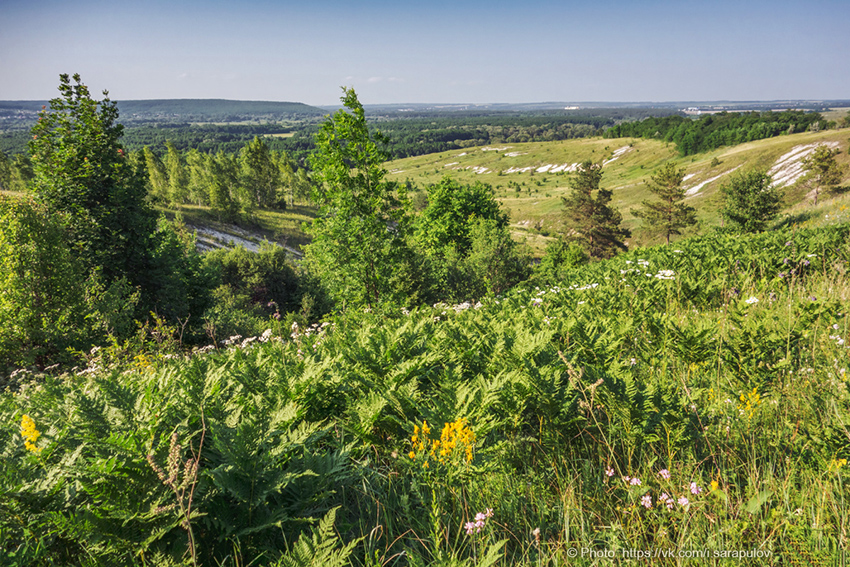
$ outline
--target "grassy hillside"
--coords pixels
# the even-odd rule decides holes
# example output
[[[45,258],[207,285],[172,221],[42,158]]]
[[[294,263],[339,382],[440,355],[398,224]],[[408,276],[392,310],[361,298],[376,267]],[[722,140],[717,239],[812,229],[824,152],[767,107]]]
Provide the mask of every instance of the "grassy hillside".
[[[842,150],[839,163],[850,163],[847,153],[849,129],[775,137],[680,159],[672,145],[650,140],[592,138],[588,139],[481,147],[392,161],[387,164],[391,178],[420,185],[432,184],[447,174],[468,183],[480,181],[490,184],[496,189],[497,196],[509,211],[517,237],[526,237],[539,252],[546,240],[533,228],[541,226],[544,232],[557,232],[562,229],[561,198],[569,193],[569,173],[562,170],[551,173],[559,166],[570,166],[586,160],[605,162],[602,186],[614,190],[613,205],[623,213],[625,225],[634,231],[633,244],[654,243],[653,237],[640,232],[640,222],[630,211],[652,196],[645,185],[657,168],[669,161],[685,169],[687,177],[684,186],[693,192],[686,201],[698,210],[698,219],[705,225],[720,225],[718,188],[731,172],[740,167],[769,169],[795,148],[817,143],[832,143]],[[804,188],[789,188],[786,198],[788,208],[796,206],[806,198]],[[713,159],[721,163],[712,166]],[[786,165],[796,162],[792,158]]]
[[[850,302],[848,223],[815,230],[787,228],[753,237],[714,235],[642,250],[573,270],[557,286],[522,289],[472,305],[440,305],[390,313],[350,311],[307,329],[269,319],[269,330],[258,337],[231,337],[221,348],[179,353],[166,328],[153,329],[146,350],[119,360],[114,349],[91,351],[88,368],[58,376],[15,373],[0,396],[0,559],[3,565],[187,565],[192,558],[205,565],[364,565],[640,565],[634,550],[657,550],[674,555],[664,565],[832,565],[847,548],[850,403],[847,363]]]

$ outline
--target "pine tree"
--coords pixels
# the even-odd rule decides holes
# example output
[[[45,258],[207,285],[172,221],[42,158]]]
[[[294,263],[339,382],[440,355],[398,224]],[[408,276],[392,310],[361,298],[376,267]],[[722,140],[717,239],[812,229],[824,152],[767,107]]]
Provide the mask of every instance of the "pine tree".
[[[808,171],[807,181],[814,186],[814,205],[817,205],[819,192],[821,188],[826,188],[831,189],[837,186],[840,182],[844,173],[844,168],[837,162],[835,158],[840,151],[836,149],[832,149],[826,145],[819,145],[815,150],[813,154],[807,157],[803,162],[803,166],[804,170]]]
[[[744,232],[759,232],[764,230],[769,222],[775,218],[781,209],[782,197],[782,191],[773,186],[771,177],[763,171],[754,170],[746,172],[733,174],[729,181],[720,187],[725,199],[723,207],[720,212],[723,217],[740,230]]]
[[[586,161],[579,168],[576,176],[571,182],[572,193],[567,197],[562,198],[568,225],[574,232],[569,238],[580,242],[590,257],[605,258],[613,256],[618,248],[624,250],[628,248],[623,241],[631,236],[630,230],[620,227],[622,220],[622,214],[609,206],[612,196],[612,191],[599,188],[602,175],[601,165]]]
[[[635,216],[642,218],[648,228],[665,233],[666,244],[670,244],[670,236],[682,234],[680,230],[696,223],[696,212],[694,208],[682,203],[686,194],[682,185],[684,177],[684,170],[675,168],[672,163],[668,163],[652,177],[648,188],[660,199],[656,201],[642,201],[642,208],[634,212]]]

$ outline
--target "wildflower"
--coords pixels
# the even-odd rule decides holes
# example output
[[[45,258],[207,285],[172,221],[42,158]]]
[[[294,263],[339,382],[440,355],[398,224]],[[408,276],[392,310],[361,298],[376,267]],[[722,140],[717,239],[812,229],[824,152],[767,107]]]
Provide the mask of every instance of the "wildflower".
[[[605,473],[607,477],[613,477],[615,473],[615,472],[612,467],[607,467]]]
[[[650,509],[652,506],[652,499],[650,495],[646,493],[641,499],[641,503],[645,508]]]
[[[687,507],[690,503],[688,499],[684,496],[681,496],[677,501],[679,505],[683,507]]]
[[[758,298],[752,296],[745,301],[748,304],[754,304],[759,302]]]
[[[639,486],[641,485],[641,481],[640,479],[635,477],[636,478],[631,478],[631,480],[629,482],[630,485],[635,486]]]
[[[712,480],[710,484],[711,490],[711,491],[715,491],[719,489],[719,482],[716,480]]]
[[[671,476],[669,470],[667,469],[661,469],[663,470],[659,471],[659,475],[665,480],[670,480]]]
[[[702,492],[702,488],[698,486],[696,482],[691,482],[689,487],[690,491],[693,495],[698,495]]]
[[[42,449],[37,447],[36,443],[41,434],[37,429],[34,421],[26,414],[22,416],[21,425],[21,435],[24,439],[25,443],[24,443],[26,450],[38,455]]]
[[[484,512],[480,512],[476,514],[474,522],[466,522],[464,525],[467,535],[471,535],[474,533],[480,533],[486,525],[487,520],[493,516],[493,510],[487,507]]]

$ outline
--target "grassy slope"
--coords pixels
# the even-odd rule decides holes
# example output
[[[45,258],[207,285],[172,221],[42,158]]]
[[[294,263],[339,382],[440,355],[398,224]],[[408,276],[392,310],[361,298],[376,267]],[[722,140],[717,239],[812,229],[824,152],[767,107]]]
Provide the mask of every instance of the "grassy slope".
[[[563,141],[503,145],[439,153],[392,161],[387,164],[392,179],[410,180],[418,186],[437,182],[443,175],[450,175],[464,182],[482,181],[493,186],[499,199],[510,212],[516,237],[527,237],[533,248],[540,251],[547,240],[532,229],[540,221],[545,230],[556,232],[561,229],[561,197],[568,194],[570,175],[565,173],[497,173],[512,168],[540,167],[548,164],[570,164],[588,160],[597,161],[610,159],[618,149],[633,146],[620,157],[606,165],[602,185],[614,191],[613,205],[623,212],[625,225],[634,231],[634,244],[649,244],[656,241],[639,230],[641,222],[629,212],[652,196],[646,185],[655,169],[671,160],[691,176],[685,183],[685,187],[692,187],[739,167],[768,169],[782,156],[796,146],[818,142],[838,142],[842,151],[838,158],[841,163],[848,163],[847,149],[848,129],[813,133],[803,133],[757,141],[684,158],[679,157],[673,145],[655,141],[628,138],[616,139],[595,138]],[[726,179],[726,175],[708,184],[686,201],[697,209],[699,220],[706,225],[720,224],[718,211],[720,204],[718,189]],[[788,190],[787,202],[791,210],[798,208],[805,195],[802,190]],[[489,168],[489,172],[481,174],[474,172],[473,167]],[[507,185],[512,182],[522,185],[521,193]],[[722,163],[714,167],[710,164],[715,157]]]

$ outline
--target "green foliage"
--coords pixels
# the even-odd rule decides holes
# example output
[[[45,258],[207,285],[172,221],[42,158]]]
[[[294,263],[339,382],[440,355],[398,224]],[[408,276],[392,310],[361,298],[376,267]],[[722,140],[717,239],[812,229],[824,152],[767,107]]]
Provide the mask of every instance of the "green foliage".
[[[684,170],[675,168],[672,163],[668,163],[662,169],[652,176],[652,182],[649,186],[650,190],[658,197],[660,201],[642,201],[642,208],[634,212],[635,216],[642,218],[649,229],[661,232],[665,235],[666,243],[670,244],[670,236],[681,234],[681,230],[696,223],[696,212],[694,208],[682,203],[685,197],[685,193],[682,183],[684,176]]]
[[[89,369],[61,376],[18,374],[0,403],[0,561],[71,565],[179,564],[190,559],[190,529],[199,565],[304,564],[312,560],[374,565],[403,560],[410,564],[567,564],[571,549],[719,549],[768,550],[784,564],[837,555],[847,542],[838,528],[847,520],[847,425],[850,421],[847,371],[849,226],[838,224],[821,229],[780,229],[754,235],[714,234],[655,248],[629,251],[611,260],[560,267],[557,285],[517,288],[477,304],[437,305],[403,312],[348,310],[319,325],[289,321],[261,336],[233,339],[225,349],[179,355],[173,341],[114,366],[94,352]],[[493,517],[479,533],[464,528],[489,507]],[[146,331],[147,341],[174,333],[158,323]],[[473,252],[478,234],[498,234],[485,220],[473,229]],[[427,446],[418,444],[425,421],[434,429]],[[670,509],[661,494],[673,497]]]
[[[304,321],[314,320],[325,314],[329,309],[328,301],[319,285],[310,279],[309,275],[296,267],[283,248],[267,244],[255,253],[242,248],[213,250],[205,254],[203,259],[205,267],[214,273],[219,286],[213,293],[213,302],[204,313],[204,325],[208,336],[217,342],[233,335],[247,336],[261,334],[269,325],[269,316],[279,320],[282,314],[295,313]]]
[[[581,243],[585,250],[591,257],[604,258],[612,256],[618,248],[626,250],[623,240],[631,236],[629,229],[621,228],[622,215],[608,205],[612,197],[612,191],[599,187],[602,175],[601,165],[587,161],[581,164],[576,176],[571,181],[572,190],[569,196],[562,198],[567,225],[573,232],[567,237]]]
[[[567,242],[559,238],[548,244],[544,255],[534,271],[534,278],[535,282],[555,285],[562,281],[564,270],[571,270],[587,263],[590,259],[580,244],[576,242]]]
[[[772,185],[772,178],[764,172],[755,170],[744,172],[737,172],[733,174],[728,182],[723,184],[720,189],[724,197],[724,203],[720,214],[737,229],[744,232],[760,232],[766,229],[768,224],[775,219],[781,209],[783,194],[781,190]]]
[[[471,248],[465,263],[474,281],[484,285],[487,293],[498,295],[504,293],[526,279],[530,273],[531,256],[527,247],[513,240],[508,230],[496,219],[479,219],[471,226]],[[480,298],[483,294],[478,292],[472,298]]]
[[[85,275],[79,263],[71,253],[60,215],[52,215],[42,206],[29,199],[21,200],[0,196],[0,321],[0,365],[47,366],[49,362],[67,358],[66,348],[79,348],[85,337]]]
[[[81,83],[79,75],[73,77],[74,85],[68,75],[60,75],[60,97],[52,100],[49,108],[41,111],[37,125],[33,127],[30,151],[34,174],[32,184],[36,194],[53,213],[66,213],[73,250],[89,270],[100,267],[108,283],[123,276],[136,283],[137,276],[149,269],[148,244],[150,235],[155,231],[156,216],[146,203],[146,192],[142,172],[132,166],[119,142],[123,129],[117,122],[118,112],[115,103],[106,98],[99,102],[92,99],[86,86]]]
[[[250,193],[257,207],[268,207],[278,203],[277,193],[281,183],[281,172],[278,165],[265,142],[256,136],[253,141],[247,144],[242,150],[239,157],[243,184]]]
[[[0,151],[0,190],[9,191],[12,187],[12,166],[10,161],[4,152]]]
[[[386,172],[382,164],[388,156],[381,148],[383,136],[370,133],[363,108],[352,89],[344,89],[343,103],[347,110],[340,110],[325,121],[316,137],[317,148],[310,159],[316,181],[313,198],[319,209],[319,215],[308,228],[314,240],[306,249],[306,262],[323,283],[339,306],[376,306],[386,302],[404,302],[404,293],[392,285],[395,268],[410,254],[405,239],[408,230],[407,203],[397,197],[395,184],[383,180]]]
[[[639,137],[673,142],[682,156],[692,155],[725,146],[731,146],[751,141],[797,132],[802,132],[826,123],[821,114],[814,112],[793,111],[767,112],[727,112],[705,115],[696,120],[679,115],[660,117],[652,117],[639,121],[623,122],[607,130],[604,135],[609,138],[628,137]]]
[[[142,151],[144,158],[148,175],[150,188],[149,193],[152,199],[156,202],[168,203],[170,200],[168,176],[165,165],[161,159],[146,146]]]
[[[174,203],[180,204],[185,203],[188,197],[188,189],[189,177],[179,151],[173,144],[168,141],[166,143],[167,152],[165,162],[168,180],[168,190],[169,200]]]
[[[439,183],[428,188],[428,205],[417,217],[415,230],[417,239],[429,250],[437,251],[451,244],[462,256],[470,251],[472,239],[471,234],[473,225],[480,219],[495,221],[498,228],[505,228],[509,222],[507,216],[501,209],[500,204],[496,200],[491,186],[478,182],[471,185],[464,185],[445,176]]]
[[[313,530],[309,538],[303,533],[289,551],[275,563],[275,567],[342,567],[349,564],[348,559],[359,540],[355,540],[340,546],[339,538],[333,533],[333,526],[338,508],[334,508],[321,520],[317,529]]]
[[[835,191],[843,176],[846,168],[838,163],[835,158],[841,152],[826,145],[818,145],[813,154],[807,157],[803,161],[803,169],[808,172],[807,181],[814,186],[814,205],[817,205],[819,192],[823,188],[827,189],[831,191]]]

